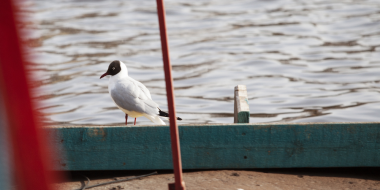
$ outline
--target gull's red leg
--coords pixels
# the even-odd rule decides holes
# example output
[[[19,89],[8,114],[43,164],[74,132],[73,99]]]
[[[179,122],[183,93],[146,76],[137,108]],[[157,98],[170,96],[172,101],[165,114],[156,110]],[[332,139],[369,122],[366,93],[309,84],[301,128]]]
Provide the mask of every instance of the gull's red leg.
[[[136,124],[136,119],[138,118],[135,118],[134,123],[135,126]]]
[[[125,117],[125,124],[127,125],[128,114],[126,114]]]

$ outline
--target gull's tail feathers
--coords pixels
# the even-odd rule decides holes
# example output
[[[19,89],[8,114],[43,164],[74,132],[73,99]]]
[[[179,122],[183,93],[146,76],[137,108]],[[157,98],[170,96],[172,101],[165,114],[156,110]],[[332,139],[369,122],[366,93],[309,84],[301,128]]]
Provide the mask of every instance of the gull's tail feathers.
[[[149,115],[144,114],[144,116],[156,124],[161,125],[166,125],[166,123],[162,120],[161,119],[159,116],[155,116]]]

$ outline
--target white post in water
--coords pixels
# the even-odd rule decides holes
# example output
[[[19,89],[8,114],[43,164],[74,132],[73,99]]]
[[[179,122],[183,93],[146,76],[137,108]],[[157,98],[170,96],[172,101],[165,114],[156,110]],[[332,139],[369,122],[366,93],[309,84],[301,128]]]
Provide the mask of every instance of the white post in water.
[[[239,85],[235,87],[234,96],[234,123],[249,123],[249,119],[250,115],[248,101],[247,90],[245,85]]]

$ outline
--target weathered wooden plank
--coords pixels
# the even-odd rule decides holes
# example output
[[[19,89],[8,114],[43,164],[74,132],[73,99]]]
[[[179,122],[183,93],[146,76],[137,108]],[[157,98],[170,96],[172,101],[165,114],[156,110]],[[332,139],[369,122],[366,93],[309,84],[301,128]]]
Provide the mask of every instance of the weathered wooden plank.
[[[349,167],[380,166],[380,123],[324,123],[296,124],[287,123],[283,124],[242,124],[220,125],[197,125],[179,126],[180,137],[183,165],[183,169],[211,169],[274,168],[313,167]],[[48,128],[49,133],[54,134],[53,143],[60,146],[59,151],[66,152],[64,156],[55,161],[58,170],[143,170],[172,169],[169,128],[168,126],[140,126],[138,127],[58,127]]]
[[[250,115],[248,101],[247,90],[245,85],[239,85],[235,87],[234,98],[234,123],[249,123],[249,119]]]

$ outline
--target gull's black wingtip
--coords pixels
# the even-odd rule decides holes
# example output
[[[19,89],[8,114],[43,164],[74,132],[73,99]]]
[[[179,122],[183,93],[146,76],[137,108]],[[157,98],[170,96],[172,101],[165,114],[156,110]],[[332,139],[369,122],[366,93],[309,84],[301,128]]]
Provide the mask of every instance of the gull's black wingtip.
[[[164,117],[169,117],[169,114],[165,112],[161,111],[158,107],[159,111],[159,114],[157,115]],[[182,118],[178,117],[177,116],[177,120],[182,120]]]

